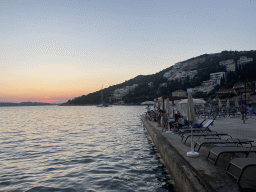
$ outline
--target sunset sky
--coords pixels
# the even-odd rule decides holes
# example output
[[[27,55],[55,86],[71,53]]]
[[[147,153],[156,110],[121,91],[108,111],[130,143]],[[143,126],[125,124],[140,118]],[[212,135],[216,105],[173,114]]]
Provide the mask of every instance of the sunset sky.
[[[256,49],[256,0],[216,0],[212,1],[200,0],[86,0],[0,0],[0,102],[50,102],[61,103],[76,97],[100,90],[102,85],[106,88],[112,85],[118,84],[140,75],[147,75],[156,73],[178,62],[207,53],[216,53],[226,50],[248,51]]]

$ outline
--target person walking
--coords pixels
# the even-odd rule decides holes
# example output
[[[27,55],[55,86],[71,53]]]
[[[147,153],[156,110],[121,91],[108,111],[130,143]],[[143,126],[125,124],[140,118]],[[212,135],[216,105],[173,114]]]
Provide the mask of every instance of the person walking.
[[[247,107],[250,118],[252,118],[253,112],[253,108],[251,104],[249,104],[248,109]]]

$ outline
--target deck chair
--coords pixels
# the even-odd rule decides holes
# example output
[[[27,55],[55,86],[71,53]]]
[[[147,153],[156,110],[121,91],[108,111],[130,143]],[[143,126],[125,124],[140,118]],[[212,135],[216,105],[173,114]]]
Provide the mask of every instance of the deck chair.
[[[240,185],[240,181],[243,174],[246,169],[252,167],[252,166],[256,166],[256,158],[236,158],[230,161],[228,166],[226,170],[226,174],[227,173],[232,176],[236,179],[239,185]],[[238,175],[236,175],[232,172],[230,171],[230,167],[234,167],[238,169],[239,170]]]
[[[242,153],[246,154],[246,156],[247,158],[250,152],[255,152],[256,154],[256,149],[255,151],[253,147],[215,147],[213,148],[212,148],[208,154],[207,159],[211,161],[216,165],[218,160],[220,156],[220,155],[225,154],[232,154],[234,155],[236,153]],[[216,157],[216,159],[215,160],[209,159],[210,155],[215,155]]]
[[[226,139],[209,139],[199,140],[195,143],[194,148],[196,149],[197,145],[198,147],[197,153],[198,151],[199,153],[200,148],[204,145],[219,144],[236,144],[238,146],[243,146],[243,144],[250,144],[252,147],[252,144],[251,143],[255,141],[245,138],[231,138],[233,137]]]
[[[209,120],[203,125],[201,126],[203,127],[196,128],[192,128],[192,131],[195,132],[203,132],[208,130],[209,131],[210,131],[209,126],[212,125],[214,120]],[[191,132],[191,128],[188,128],[184,129],[180,129],[178,133],[178,134],[182,136],[182,135],[186,133],[190,133]],[[205,119],[199,124],[203,124],[203,122],[207,119]]]
[[[209,137],[216,136],[218,137],[223,136],[227,136],[231,137],[231,136],[227,134],[229,133],[219,132],[212,132],[204,131],[206,132],[192,133],[194,134],[188,133],[189,134],[184,134],[181,136],[181,140],[182,142],[184,138],[184,143],[186,143],[187,139],[192,136],[192,135],[200,138],[201,137]],[[210,140],[212,139],[208,139],[206,140]],[[217,139],[219,140],[222,138]]]

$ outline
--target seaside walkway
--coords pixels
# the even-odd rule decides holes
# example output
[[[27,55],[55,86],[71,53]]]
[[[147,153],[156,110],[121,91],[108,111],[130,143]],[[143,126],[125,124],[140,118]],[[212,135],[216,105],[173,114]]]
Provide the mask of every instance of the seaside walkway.
[[[147,120],[142,116],[142,122],[147,130],[153,142],[161,156],[167,169],[170,173],[175,182],[178,191],[203,191],[234,192],[249,191],[249,187],[250,188],[254,187],[254,190],[250,190],[251,191],[255,191],[256,183],[256,179],[253,186],[245,181],[246,182],[241,181],[241,186],[239,186],[234,178],[225,173],[227,167],[230,160],[234,156],[228,155],[219,158],[217,165],[213,165],[212,161],[207,160],[207,156],[210,150],[213,146],[202,147],[200,150],[200,157],[196,158],[188,157],[187,152],[191,151],[190,140],[189,138],[185,145],[181,140],[181,137],[177,134],[173,134],[161,132],[162,128],[157,126],[156,122]],[[240,118],[216,118],[212,126],[208,127],[213,131],[226,132],[234,138],[247,138],[255,141],[252,145],[256,145],[256,118],[254,115],[251,119],[250,116],[244,124]],[[239,155],[234,157],[244,157],[244,154],[237,154]],[[198,138],[194,136],[194,142],[196,142]],[[255,168],[253,171],[254,176],[256,175]],[[250,156],[256,157],[254,153]]]

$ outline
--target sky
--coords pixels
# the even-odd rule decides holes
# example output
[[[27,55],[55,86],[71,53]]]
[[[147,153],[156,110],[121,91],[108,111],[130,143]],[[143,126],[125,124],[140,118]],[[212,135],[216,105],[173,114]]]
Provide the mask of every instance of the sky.
[[[212,1],[198,0],[83,0],[0,0],[0,102],[39,102],[62,103],[74,98],[100,90],[103,84],[104,88],[122,83],[139,75],[147,75],[156,73],[177,63],[203,54],[218,53],[225,50],[242,51],[255,50],[256,40],[256,0],[216,0]]]

